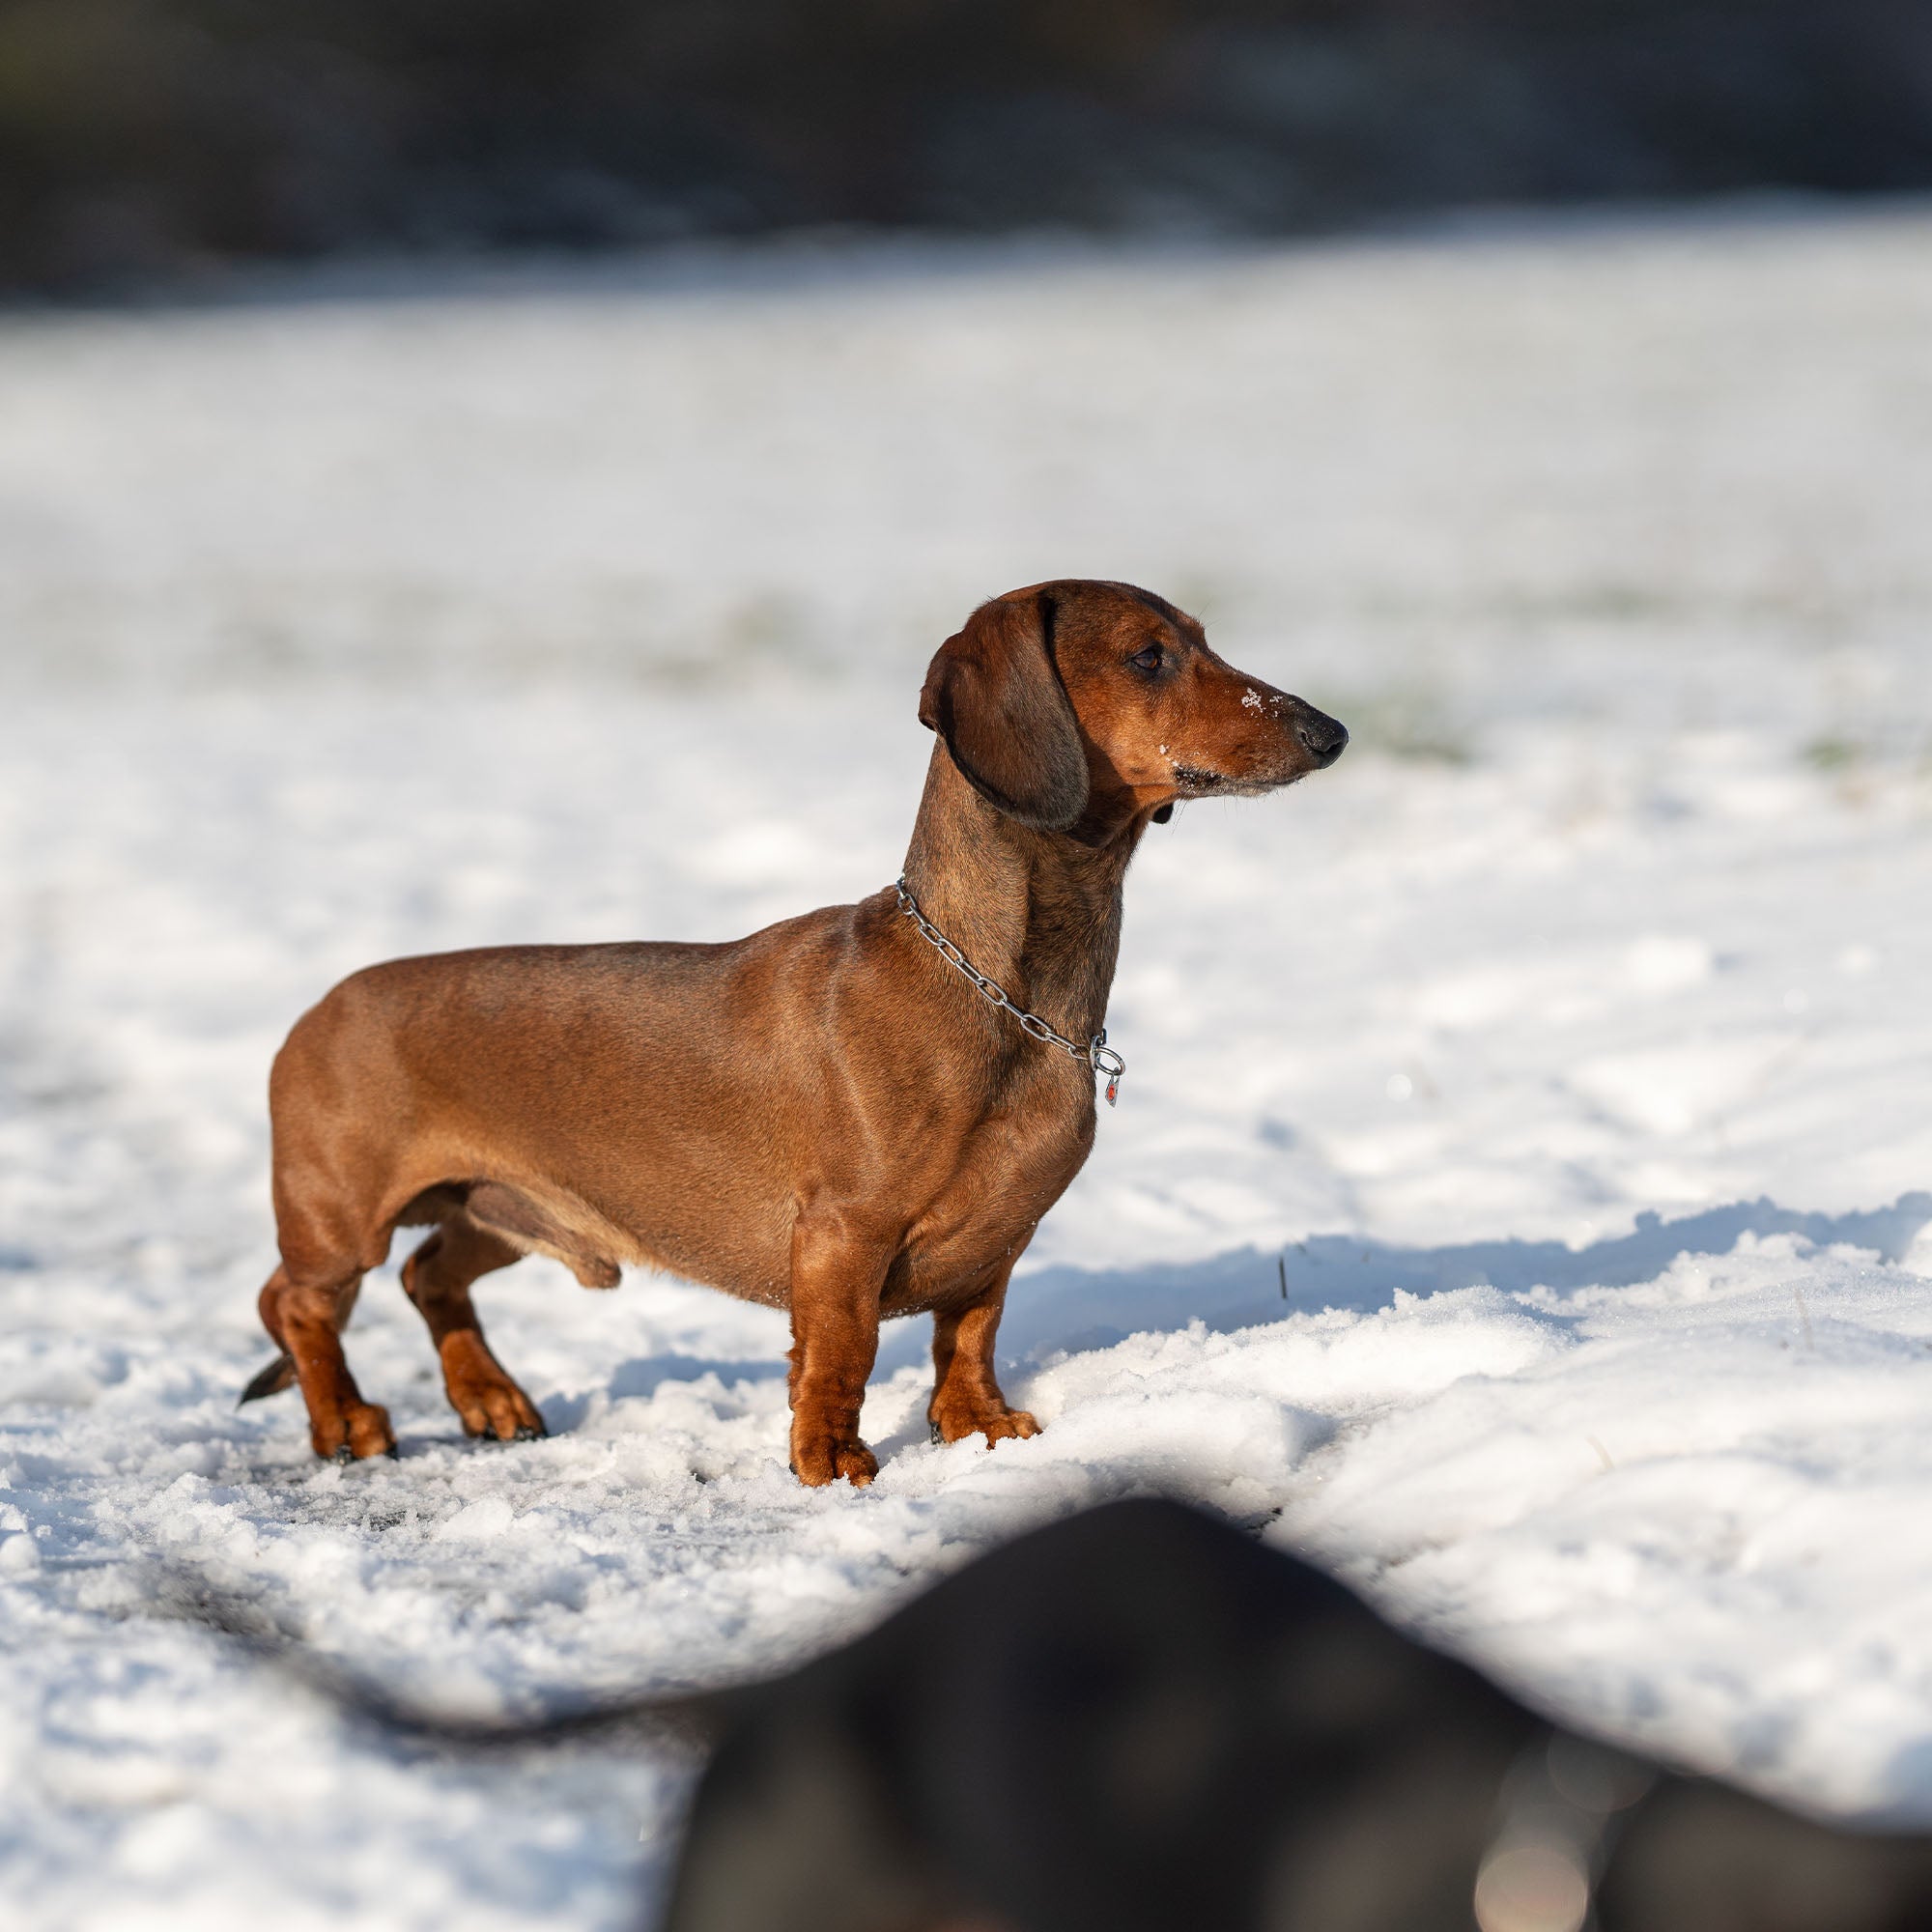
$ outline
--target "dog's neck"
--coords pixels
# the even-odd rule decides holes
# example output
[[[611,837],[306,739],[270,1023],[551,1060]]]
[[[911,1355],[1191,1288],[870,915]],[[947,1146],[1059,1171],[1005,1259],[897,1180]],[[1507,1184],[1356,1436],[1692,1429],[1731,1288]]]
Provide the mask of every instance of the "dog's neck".
[[[923,910],[979,970],[998,982],[1011,1000],[1082,1043],[1101,1030],[1119,952],[1122,880],[1144,827],[1144,819],[1130,818],[1095,844],[1021,826],[985,800],[962,776],[943,743],[936,744],[906,860],[905,878]]]

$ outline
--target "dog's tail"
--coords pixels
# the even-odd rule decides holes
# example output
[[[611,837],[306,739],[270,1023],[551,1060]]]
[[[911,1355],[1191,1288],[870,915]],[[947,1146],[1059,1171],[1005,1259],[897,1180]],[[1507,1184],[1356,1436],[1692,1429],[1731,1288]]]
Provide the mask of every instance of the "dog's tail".
[[[249,1381],[239,1398],[238,1407],[281,1392],[291,1386],[298,1377],[293,1356],[284,1350],[273,1359]]]

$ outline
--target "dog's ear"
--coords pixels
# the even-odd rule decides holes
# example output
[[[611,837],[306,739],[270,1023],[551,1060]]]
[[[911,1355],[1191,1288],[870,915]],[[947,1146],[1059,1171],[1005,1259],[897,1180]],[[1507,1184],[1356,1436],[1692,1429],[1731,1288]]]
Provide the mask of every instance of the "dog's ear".
[[[920,720],[943,738],[958,769],[990,803],[1020,823],[1040,830],[1065,831],[1078,820],[1086,806],[1090,778],[1074,714],[1051,656],[1052,597],[1043,592],[998,600],[982,605],[932,658],[919,705]]]

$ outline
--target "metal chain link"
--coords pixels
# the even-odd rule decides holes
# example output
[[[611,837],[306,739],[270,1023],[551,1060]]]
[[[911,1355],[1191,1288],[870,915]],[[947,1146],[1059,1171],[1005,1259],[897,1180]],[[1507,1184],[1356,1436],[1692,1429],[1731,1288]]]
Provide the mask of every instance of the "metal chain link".
[[[923,938],[990,1003],[1012,1016],[1024,1032],[1036,1039],[1057,1047],[1096,1073],[1107,1075],[1105,1097],[1110,1106],[1117,1104],[1119,1088],[1126,1067],[1123,1059],[1107,1045],[1104,1027],[1084,1046],[1059,1033],[1042,1017],[1018,1008],[996,981],[974,967],[957,947],[923,914],[902,874],[895,886],[901,913],[911,920]]]

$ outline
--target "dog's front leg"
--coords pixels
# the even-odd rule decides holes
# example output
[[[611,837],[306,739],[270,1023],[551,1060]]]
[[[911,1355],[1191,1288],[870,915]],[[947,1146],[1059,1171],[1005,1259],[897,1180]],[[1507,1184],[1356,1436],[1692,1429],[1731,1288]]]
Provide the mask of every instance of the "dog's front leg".
[[[989,1445],[1004,1439],[1032,1437],[1040,1432],[1039,1422],[1029,1412],[1009,1407],[995,1376],[995,1341],[1013,1258],[1009,1257],[990,1285],[968,1302],[935,1311],[933,1346],[936,1383],[927,1412],[935,1440],[952,1442],[974,1434],[983,1435]]]
[[[895,1242],[865,1228],[848,1210],[814,1207],[802,1213],[794,1227],[791,1253],[791,1315],[794,1343],[790,1355],[791,1467],[802,1483],[815,1488],[844,1477],[856,1487],[868,1484],[877,1473],[877,1461],[857,1435],[866,1384],[876,1354],[882,1288]]]

